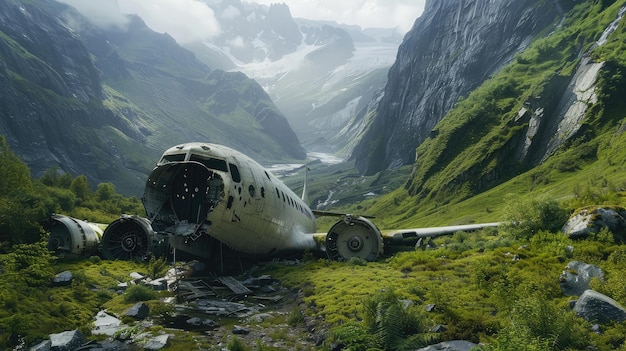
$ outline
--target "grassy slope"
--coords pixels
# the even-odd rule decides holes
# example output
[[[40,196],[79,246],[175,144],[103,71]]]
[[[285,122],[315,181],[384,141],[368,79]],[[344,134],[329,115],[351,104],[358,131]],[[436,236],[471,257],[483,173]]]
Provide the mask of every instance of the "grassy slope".
[[[574,11],[575,21],[563,30],[535,44],[500,75],[493,78],[462,102],[437,126],[439,136],[426,142],[417,149],[421,159],[415,165],[416,170],[406,189],[402,188],[383,198],[363,205],[372,207],[373,214],[386,214],[379,225],[385,228],[421,225],[435,225],[502,220],[505,195],[511,193],[524,197],[546,196],[556,199],[566,199],[588,187],[623,188],[626,174],[624,144],[626,136],[618,130],[623,129],[624,105],[620,98],[599,104],[590,110],[582,128],[588,130],[578,140],[560,149],[545,162],[532,169],[525,169],[515,165],[504,165],[520,174],[505,174],[502,180],[511,179],[484,191],[474,186],[481,176],[498,167],[502,167],[506,160],[498,160],[497,153],[517,130],[518,126],[511,125],[509,121],[527,99],[547,84],[545,73],[534,64],[523,63],[535,56],[537,50],[552,51],[552,46],[562,49],[552,57],[559,58],[544,61],[542,68],[570,73],[572,68],[570,63],[572,47],[564,48],[562,43],[574,37],[585,38],[590,42],[594,41],[605,26],[613,20],[624,1],[618,1],[606,10],[600,11],[600,5],[582,5]],[[623,53],[624,23],[622,19],[621,27],[613,34],[610,41],[594,54],[600,60],[611,60],[621,67],[626,66],[626,57]],[[470,173],[469,180],[456,181],[466,173]],[[506,93],[498,93],[503,85],[510,85]],[[463,138],[454,137],[463,133]]]

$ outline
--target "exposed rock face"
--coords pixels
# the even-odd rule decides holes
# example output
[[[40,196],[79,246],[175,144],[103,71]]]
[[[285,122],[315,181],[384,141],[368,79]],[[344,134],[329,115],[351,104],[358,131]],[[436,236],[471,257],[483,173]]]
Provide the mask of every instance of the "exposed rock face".
[[[413,163],[417,146],[426,139],[433,128],[461,97],[465,96],[471,91],[513,59],[514,55],[527,47],[533,38],[563,14],[558,2],[539,2],[530,0],[500,1],[473,0],[469,1],[447,0],[429,0],[421,17],[417,19],[412,29],[406,36],[399,49],[396,61],[389,72],[383,98],[375,111],[371,125],[353,152],[357,167],[362,173],[371,174],[387,168]]]

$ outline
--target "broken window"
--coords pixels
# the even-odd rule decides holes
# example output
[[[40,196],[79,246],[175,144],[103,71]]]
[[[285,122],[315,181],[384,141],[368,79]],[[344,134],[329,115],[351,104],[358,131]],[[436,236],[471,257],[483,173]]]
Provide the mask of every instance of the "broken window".
[[[238,168],[235,164],[229,163],[230,168],[231,172],[231,176],[233,181],[237,183],[239,183],[241,180],[240,174]]]
[[[226,172],[228,172],[227,166],[225,160],[199,155],[191,154],[189,161],[193,161],[201,163],[205,166],[210,169]]]
[[[163,156],[159,163],[161,164],[173,162],[180,162],[185,160],[186,154],[184,153],[180,154],[175,154],[163,155]]]

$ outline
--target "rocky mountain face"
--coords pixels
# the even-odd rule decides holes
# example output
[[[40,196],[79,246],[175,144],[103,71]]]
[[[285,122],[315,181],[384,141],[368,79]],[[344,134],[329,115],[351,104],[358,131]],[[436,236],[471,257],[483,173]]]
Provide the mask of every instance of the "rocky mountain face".
[[[538,36],[549,34],[545,31],[559,22],[565,11],[560,1],[540,2],[530,0],[498,1],[473,0],[469,1],[447,0],[429,0],[421,17],[417,19],[412,29],[405,37],[399,49],[397,59],[389,71],[387,83],[379,103],[369,112],[370,124],[351,155],[362,174],[372,174],[382,170],[414,163],[416,146],[427,139],[435,126],[458,101],[499,71]]]
[[[92,182],[113,182],[123,192],[137,194],[141,192],[146,175],[164,149],[175,144],[190,141],[208,141],[226,144],[250,154],[261,160],[302,159],[305,153],[289,124],[264,91],[257,83],[241,74],[210,69],[187,50],[179,46],[169,35],[152,32],[139,17],[129,17],[126,26],[99,28],[70,7],[51,1],[31,1],[7,0],[0,3],[0,131],[16,154],[27,162],[36,177],[54,164],[67,173],[87,175]]]
[[[539,166],[563,173],[573,172],[609,153],[603,148],[623,132],[624,57],[621,46],[624,36],[623,18],[626,14],[626,0],[610,1],[556,2],[499,2],[473,1],[460,3],[449,1],[429,2],[423,17],[416,22],[414,29],[421,28],[421,35],[412,32],[407,35],[392,69],[384,93],[365,117],[369,124],[353,154],[357,167],[363,172],[369,174],[407,164],[413,164],[413,172],[405,185],[408,195],[438,203],[458,201],[480,193],[524,173],[532,178],[533,186],[550,183],[550,178],[534,168]],[[436,34],[439,40],[429,39]],[[473,30],[463,31],[466,26]]]
[[[339,151],[347,148],[363,126],[362,114],[376,91],[382,89],[386,80],[386,72],[393,62],[402,36],[393,29],[363,29],[357,26],[341,25],[336,23],[293,18],[287,5],[275,4],[268,6],[234,0],[204,1],[213,10],[221,28],[221,34],[200,43],[184,44],[210,67],[242,72],[260,83],[287,118],[305,147],[311,151]]]

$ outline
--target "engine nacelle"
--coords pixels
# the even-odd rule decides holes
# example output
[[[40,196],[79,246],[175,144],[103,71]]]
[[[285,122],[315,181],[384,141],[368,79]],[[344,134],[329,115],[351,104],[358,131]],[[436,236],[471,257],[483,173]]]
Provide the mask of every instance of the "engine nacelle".
[[[48,240],[48,248],[53,251],[78,255],[87,255],[96,253],[98,246],[103,235],[103,228],[105,225],[87,222],[63,215],[57,214],[53,214],[49,220],[43,224],[44,228],[50,232]]]
[[[165,238],[158,236],[152,228],[150,222],[145,218],[137,216],[122,215],[121,217],[110,224],[106,229],[102,237],[101,249],[103,258],[113,260],[117,259],[122,260],[140,260],[146,257],[150,253],[158,254],[166,247]]]
[[[371,222],[363,217],[353,217],[348,215],[333,225],[326,236],[326,251],[329,259],[343,261],[355,257],[368,261],[374,260],[383,253],[383,244],[382,235],[379,229]]]

